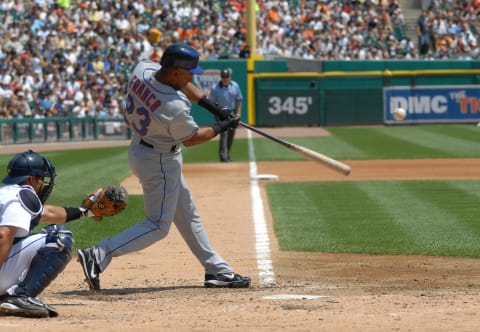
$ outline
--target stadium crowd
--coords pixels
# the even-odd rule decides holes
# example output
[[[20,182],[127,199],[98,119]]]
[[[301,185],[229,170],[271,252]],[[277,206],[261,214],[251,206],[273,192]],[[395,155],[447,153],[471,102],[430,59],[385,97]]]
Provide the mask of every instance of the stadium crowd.
[[[201,1],[197,0],[71,0],[5,0],[0,3],[0,99],[0,117],[96,116],[121,116],[121,100],[128,75],[134,63],[143,58],[159,60],[165,46],[179,40],[187,41],[199,50],[203,60],[249,57],[250,51],[246,39],[246,0]],[[336,1],[316,0],[269,1],[257,0],[257,53],[266,57],[282,56],[309,59],[341,60],[428,59],[479,59],[478,35],[476,29],[479,12],[478,0],[432,0],[430,8],[422,13],[417,22],[418,46],[405,35],[405,19],[398,0],[340,0]]]

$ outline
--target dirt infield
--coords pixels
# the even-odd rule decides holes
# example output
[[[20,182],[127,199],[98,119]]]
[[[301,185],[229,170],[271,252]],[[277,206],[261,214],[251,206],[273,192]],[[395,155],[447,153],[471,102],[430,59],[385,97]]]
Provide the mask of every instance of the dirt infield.
[[[271,246],[271,257],[275,279],[274,284],[262,284],[258,275],[252,218],[249,167],[248,163],[185,165],[185,175],[213,245],[237,271],[253,278],[253,286],[248,289],[206,289],[202,287],[203,271],[175,229],[162,241],[141,252],[114,259],[108,270],[101,275],[103,293],[90,295],[84,282],[80,266],[73,260],[64,271],[40,297],[45,302],[56,305],[60,312],[59,318],[38,320],[9,317],[0,317],[0,330],[33,331],[280,331],[477,331],[480,321],[480,259],[404,256],[377,256],[338,254],[280,252],[273,233],[271,216],[267,205],[265,213]],[[387,179],[409,179],[480,178],[480,160],[476,159],[452,160],[388,161],[347,161],[352,167],[352,174],[346,178],[312,162],[258,163],[258,173],[279,174],[279,181],[305,181]],[[138,192],[138,183],[134,177],[125,180],[131,193]],[[267,200],[262,188],[262,199]],[[139,212],[139,221],[144,213]]]

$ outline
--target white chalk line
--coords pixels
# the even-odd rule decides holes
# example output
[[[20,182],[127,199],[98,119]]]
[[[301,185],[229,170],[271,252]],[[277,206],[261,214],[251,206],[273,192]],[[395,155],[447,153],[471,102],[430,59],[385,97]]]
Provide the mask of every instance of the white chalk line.
[[[267,226],[266,223],[264,207],[258,182],[258,178],[256,160],[251,131],[247,132],[248,141],[250,174],[250,182],[252,205],[252,209],[255,234],[255,242],[257,261],[257,266],[260,284],[269,285],[275,283],[275,275],[273,271],[273,267],[270,255],[270,245]]]
[[[271,295],[263,296],[262,299],[269,300],[306,300],[325,299],[329,299],[333,298],[331,296],[319,295],[298,294],[278,294],[274,295]]]

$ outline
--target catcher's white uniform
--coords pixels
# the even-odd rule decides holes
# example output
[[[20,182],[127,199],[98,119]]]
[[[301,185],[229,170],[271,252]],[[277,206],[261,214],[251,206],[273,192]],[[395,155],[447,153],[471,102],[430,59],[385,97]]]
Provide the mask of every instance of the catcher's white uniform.
[[[32,218],[43,212],[43,209],[39,211],[29,211],[20,201],[18,196],[19,190],[27,188],[17,185],[10,185],[0,188],[0,226],[13,226],[17,228],[17,232],[15,238],[15,242],[10,251],[5,262],[0,267],[0,295],[7,293],[8,290],[16,287],[19,282],[21,282],[26,275],[30,266],[32,259],[36,254],[38,250],[46,245],[45,238],[47,234],[36,234],[29,236]]]
[[[134,70],[128,83],[125,121],[132,130],[133,135],[129,151],[129,162],[132,170],[142,184],[146,217],[144,221],[115,236],[102,240],[94,249],[101,271],[105,270],[113,257],[137,251],[147,247],[166,236],[173,221],[193,253],[204,267],[207,274],[233,273],[231,267],[214,250],[210,244],[182,172],[182,155],[180,143],[195,134],[199,128],[190,114],[191,103],[183,93],[159,82],[153,76],[160,68],[160,64],[146,60],[140,62]]]

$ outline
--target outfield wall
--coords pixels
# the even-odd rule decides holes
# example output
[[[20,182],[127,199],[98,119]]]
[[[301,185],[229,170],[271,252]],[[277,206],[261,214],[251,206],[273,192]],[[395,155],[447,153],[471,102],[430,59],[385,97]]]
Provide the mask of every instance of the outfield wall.
[[[255,101],[248,122],[261,126],[306,125],[330,126],[335,125],[359,125],[393,123],[391,113],[395,107],[403,107],[407,109],[409,122],[480,122],[480,97],[477,93],[480,75],[480,69],[470,70],[398,70],[342,72],[279,74],[254,74],[252,81]],[[392,99],[390,96],[392,89],[403,92]],[[399,102],[402,97],[405,101]]]
[[[344,125],[392,124],[391,112],[396,104],[389,99],[388,90],[394,87],[401,89],[408,100],[408,122],[480,122],[480,98],[473,91],[480,81],[480,63],[476,61],[422,61],[418,60],[358,61],[303,61],[301,68],[312,67],[317,72],[291,72],[291,68],[299,67],[298,60],[294,63],[286,60],[266,60],[251,62],[236,60],[227,60],[203,62],[202,66],[206,69],[206,75],[195,78],[195,82],[207,92],[218,80],[220,69],[229,68],[233,70],[232,79],[238,82],[244,94],[244,101],[242,111],[242,120],[257,126],[321,126]],[[206,124],[213,119],[195,106],[194,113],[199,123]],[[443,102],[440,108],[430,105],[431,100],[443,99],[444,95],[452,97]],[[424,95],[419,95],[419,88],[428,86],[430,90]],[[441,93],[437,96],[435,87],[441,87]]]

